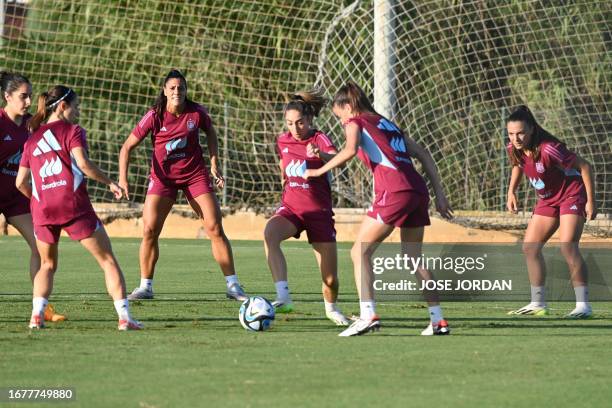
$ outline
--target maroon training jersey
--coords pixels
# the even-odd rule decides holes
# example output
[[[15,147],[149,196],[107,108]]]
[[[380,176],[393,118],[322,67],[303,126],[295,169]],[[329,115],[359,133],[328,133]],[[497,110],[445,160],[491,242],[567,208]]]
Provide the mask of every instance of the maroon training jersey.
[[[315,211],[331,211],[332,207],[331,190],[328,173],[318,177],[305,180],[301,177],[306,169],[316,169],[324,166],[324,161],[315,156],[307,156],[307,145],[311,143],[318,147],[321,152],[329,153],[337,149],[325,134],[317,130],[310,138],[303,140],[297,140],[288,132],[281,134],[277,140],[277,150],[282,162],[283,170],[284,186],[282,200],[282,205],[287,207],[296,213],[301,213]]]
[[[576,159],[576,155],[568,150],[563,143],[551,141],[543,141],[540,146],[540,156],[538,161],[534,162],[532,156],[523,155],[523,164],[520,166],[527,178],[536,191],[538,199],[549,204],[553,205],[570,196],[582,195],[586,195],[584,184],[580,172],[572,167]],[[511,142],[507,147],[508,153],[510,153],[512,148]]]
[[[356,123],[360,129],[360,143],[358,156],[373,173],[375,192],[383,192],[414,191],[428,196],[428,191],[424,179],[415,169],[408,152],[402,131],[393,123],[379,115],[367,113],[359,115],[348,120],[345,124]]]
[[[22,154],[24,145],[28,139],[29,135],[26,124],[31,115],[23,116],[21,125],[17,125],[9,118],[4,109],[0,109],[0,200],[5,201],[15,194],[22,194],[15,188],[15,180]]]
[[[136,126],[132,132],[138,139],[142,139],[150,133],[152,138],[153,148],[152,166],[151,171],[160,181],[172,184],[179,184],[188,182],[192,177],[202,172],[204,168],[203,152],[199,140],[199,129],[206,131],[211,128],[211,120],[205,108],[197,103],[187,103],[184,110],[178,117],[166,111],[162,121],[160,122],[154,110],[149,110]]]
[[[71,154],[71,150],[77,147],[87,148],[85,129],[78,126],[60,120],[47,124],[41,125],[26,142],[20,164],[21,166],[30,168],[32,180],[32,197],[30,201],[30,207],[34,225],[62,225],[82,215],[94,212],[87,191],[86,180]]]

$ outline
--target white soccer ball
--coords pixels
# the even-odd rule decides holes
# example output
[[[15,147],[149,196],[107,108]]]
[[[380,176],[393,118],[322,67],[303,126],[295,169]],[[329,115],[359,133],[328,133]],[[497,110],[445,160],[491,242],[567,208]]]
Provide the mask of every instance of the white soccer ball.
[[[254,296],[244,301],[240,307],[239,316],[240,322],[244,328],[250,331],[263,331],[270,328],[275,318],[275,310],[273,305],[266,299],[260,296]]]

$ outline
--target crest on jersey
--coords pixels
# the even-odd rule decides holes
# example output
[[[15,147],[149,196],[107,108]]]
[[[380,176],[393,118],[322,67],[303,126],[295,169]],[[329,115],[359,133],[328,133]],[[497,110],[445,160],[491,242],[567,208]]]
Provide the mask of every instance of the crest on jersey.
[[[187,129],[190,131],[194,129],[195,129],[196,125],[194,120],[190,119],[188,119],[187,122]]]
[[[537,162],[535,163],[536,171],[539,173],[544,173],[545,171],[545,169],[543,163],[539,162]]]

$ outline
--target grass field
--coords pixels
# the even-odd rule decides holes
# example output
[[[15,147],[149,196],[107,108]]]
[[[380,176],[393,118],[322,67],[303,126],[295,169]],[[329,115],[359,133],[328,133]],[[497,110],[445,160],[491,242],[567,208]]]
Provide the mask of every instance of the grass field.
[[[104,288],[103,275],[89,255],[78,244],[62,239],[59,265],[52,302],[70,321],[49,325],[47,330],[31,332],[26,328],[31,309],[31,288],[26,269],[28,250],[20,237],[1,237],[0,242],[0,387],[75,387],[77,401],[44,406],[121,407],[273,407],[406,406],[584,407],[609,406],[612,396],[612,303],[594,303],[595,318],[585,321],[567,321],[561,316],[573,307],[570,303],[552,305],[552,315],[545,318],[512,318],[504,312],[522,303],[446,303],[444,308],[454,333],[446,337],[424,338],[418,335],[428,322],[423,304],[390,302],[378,305],[384,328],[378,333],[356,338],[338,338],[339,329],[324,318],[318,274],[312,252],[307,245],[293,241],[284,245],[290,268],[290,281],[297,313],[279,317],[272,332],[248,334],[236,319],[240,304],[224,299],[225,285],[206,240],[163,240],[155,284],[156,300],[131,303],[133,315],[146,324],[146,331],[121,333],[116,330],[116,314]],[[248,292],[273,298],[273,285],[266,265],[261,242],[234,242],[233,246],[240,278]],[[113,245],[131,290],[138,283],[138,239],[113,239]],[[346,314],[358,312],[347,244],[340,244],[341,305]],[[18,403],[13,406],[24,407],[34,404]]]

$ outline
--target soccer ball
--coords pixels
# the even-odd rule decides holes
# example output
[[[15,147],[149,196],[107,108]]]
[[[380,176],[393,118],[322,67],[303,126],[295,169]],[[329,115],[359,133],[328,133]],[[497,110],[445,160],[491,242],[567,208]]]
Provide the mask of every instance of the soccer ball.
[[[275,318],[275,310],[273,305],[266,299],[260,296],[254,296],[244,301],[240,307],[239,316],[240,322],[244,328],[250,331],[263,331],[270,328]]]

